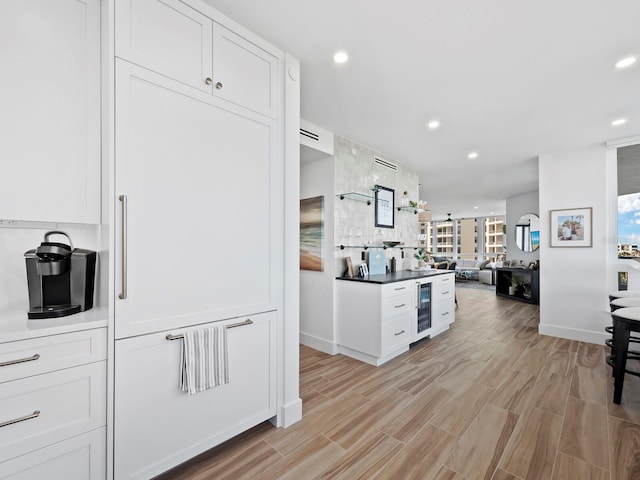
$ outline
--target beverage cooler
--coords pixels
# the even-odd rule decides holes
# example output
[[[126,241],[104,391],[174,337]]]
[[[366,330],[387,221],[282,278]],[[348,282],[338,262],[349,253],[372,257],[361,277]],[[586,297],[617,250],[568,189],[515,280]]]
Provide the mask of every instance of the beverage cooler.
[[[432,325],[432,310],[431,306],[432,292],[432,282],[426,282],[424,283],[416,282],[417,292],[417,339],[426,336],[426,331],[430,329]]]

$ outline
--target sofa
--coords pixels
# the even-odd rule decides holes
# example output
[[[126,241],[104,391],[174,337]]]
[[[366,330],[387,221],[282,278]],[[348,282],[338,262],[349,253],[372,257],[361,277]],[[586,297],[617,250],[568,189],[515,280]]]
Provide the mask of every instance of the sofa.
[[[493,284],[493,267],[488,260],[486,261],[478,260],[458,259],[455,268],[455,275],[457,279],[464,280],[473,280],[477,281],[481,280],[486,284],[489,277],[486,273],[482,275],[482,280],[480,277],[480,270],[491,270],[491,284]]]

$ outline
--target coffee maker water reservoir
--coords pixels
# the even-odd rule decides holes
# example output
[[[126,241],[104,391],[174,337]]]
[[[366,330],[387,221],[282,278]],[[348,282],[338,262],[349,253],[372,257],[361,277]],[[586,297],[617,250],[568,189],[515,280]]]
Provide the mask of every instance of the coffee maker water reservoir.
[[[50,231],[45,234],[44,241],[35,249],[25,252],[29,298],[29,306],[28,319],[36,319],[62,317],[92,308],[95,277],[96,251],[74,248],[69,235],[61,231]],[[69,244],[53,242],[49,242],[49,237],[54,234],[63,235],[68,239]]]

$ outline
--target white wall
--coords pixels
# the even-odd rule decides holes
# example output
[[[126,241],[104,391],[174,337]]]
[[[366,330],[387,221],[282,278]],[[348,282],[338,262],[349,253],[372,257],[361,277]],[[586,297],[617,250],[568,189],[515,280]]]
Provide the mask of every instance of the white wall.
[[[608,303],[607,294],[610,284],[608,261],[612,245],[610,209],[611,195],[608,189],[611,171],[607,167],[607,148],[603,145],[560,153],[539,155],[539,195],[541,243],[540,256],[540,321],[539,332],[543,334],[602,344],[606,337],[604,326],[610,324],[610,318],[606,312]],[[550,210],[577,208],[592,207],[593,246],[589,248],[550,248]]]
[[[539,259],[539,249],[534,252],[524,253],[517,245],[515,239],[515,227],[520,217],[526,214],[535,214],[539,216],[539,192],[533,192],[506,199],[506,220],[507,254],[506,258],[510,260],[514,259],[523,261],[524,265],[528,265],[531,262]]]
[[[324,158],[305,163],[301,166],[300,183],[300,195],[302,199],[324,195],[324,248],[322,253],[323,259],[324,271],[320,272],[314,271],[300,270],[300,339],[301,343],[331,354],[335,354],[335,331],[333,307],[334,303],[333,283],[335,275],[333,258],[334,218],[334,200],[335,196],[333,191],[334,159],[332,155]]]

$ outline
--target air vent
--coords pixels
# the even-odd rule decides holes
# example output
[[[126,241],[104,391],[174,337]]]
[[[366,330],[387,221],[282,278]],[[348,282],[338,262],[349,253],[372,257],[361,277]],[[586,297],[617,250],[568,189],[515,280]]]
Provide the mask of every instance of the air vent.
[[[377,157],[374,156],[374,164],[376,164],[396,172],[398,171],[398,165],[392,163],[388,161],[381,158]]]
[[[307,130],[301,128],[300,130],[300,134],[306,137],[316,141],[319,141],[319,135]]]

